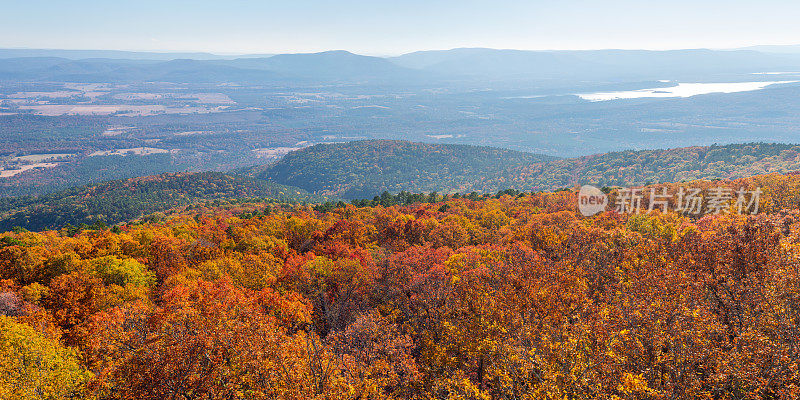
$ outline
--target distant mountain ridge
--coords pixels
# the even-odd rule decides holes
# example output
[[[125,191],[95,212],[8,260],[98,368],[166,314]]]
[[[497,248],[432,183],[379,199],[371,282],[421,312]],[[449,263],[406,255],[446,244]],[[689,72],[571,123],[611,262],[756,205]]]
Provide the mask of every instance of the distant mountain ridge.
[[[793,45],[759,45],[744,47],[736,50],[752,50],[766,53],[787,54],[800,54],[800,44],[795,44]]]
[[[231,58],[225,56],[213,54],[205,52],[164,52],[142,51],[102,50],[54,49],[0,48],[0,58],[44,57],[59,58],[75,60],[96,58],[138,60],[162,60],[185,59],[210,60],[214,59]]]
[[[397,74],[412,74],[412,72],[385,59],[377,57],[359,55],[345,51],[339,50],[316,53],[294,54],[285,54],[275,55],[267,58],[247,59],[248,58],[219,62],[233,66],[267,70],[282,73],[287,75],[312,76],[330,79],[335,79],[343,76],[350,77],[356,77],[375,78],[383,76],[393,76]]]
[[[73,59],[62,57],[30,57],[0,58],[0,80],[66,81],[89,82],[131,82],[160,81],[182,83],[213,83],[234,82],[254,84],[313,81],[335,81],[356,82],[366,80],[386,80],[391,81],[413,79],[421,76],[420,72],[402,67],[382,58],[358,55],[344,51],[330,51],[321,53],[273,55],[268,57],[226,59],[210,58],[178,58],[166,60],[142,58],[130,59],[104,58]]]
[[[442,73],[476,76],[533,76],[541,78],[559,78],[579,76],[594,77],[632,76],[674,78],[682,74],[692,74],[708,72],[756,72],[800,66],[800,54],[768,54],[752,50],[720,50],[696,49],[657,51],[643,50],[566,50],[540,51],[508,50],[481,48],[462,48],[449,50],[414,52],[390,59],[397,64],[406,67]]]
[[[632,50],[537,51],[476,48],[463,48],[437,51],[422,51],[386,58],[360,55],[340,50],[315,53],[241,56],[220,56],[207,53],[167,53],[107,51],[0,49],[0,80],[14,80],[110,82],[153,81],[165,80],[182,83],[220,83],[224,82],[257,83],[296,81],[382,81],[412,83],[419,79],[444,81],[460,78],[487,78],[564,79],[568,78],[607,79],[622,77],[641,79],[674,79],[711,73],[745,73],[794,70],[800,69],[800,52],[764,52],[753,50],[721,50],[695,49],[662,51]]]

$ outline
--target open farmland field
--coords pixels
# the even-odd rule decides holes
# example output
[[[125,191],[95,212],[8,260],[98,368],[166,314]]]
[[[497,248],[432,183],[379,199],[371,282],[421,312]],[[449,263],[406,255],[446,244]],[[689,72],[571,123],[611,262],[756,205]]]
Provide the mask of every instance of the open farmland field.
[[[36,115],[48,116],[81,115],[87,116],[94,115],[103,115],[136,116],[142,117],[163,114],[200,114],[216,112],[222,112],[227,108],[223,106],[209,108],[211,107],[172,107],[161,105],[118,105],[20,105],[18,110],[29,111]]]

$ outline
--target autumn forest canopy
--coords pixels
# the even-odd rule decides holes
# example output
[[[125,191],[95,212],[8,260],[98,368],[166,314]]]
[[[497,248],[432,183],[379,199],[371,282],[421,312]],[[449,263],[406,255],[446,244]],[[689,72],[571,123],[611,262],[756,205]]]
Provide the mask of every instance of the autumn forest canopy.
[[[800,400],[800,46],[791,42],[800,36],[800,3],[739,1],[712,6],[697,1],[635,2],[437,1],[217,1],[53,2],[0,0],[0,400]]]
[[[187,399],[788,399],[800,397],[800,210],[800,174],[772,174],[734,180],[676,182],[660,185],[672,193],[683,187],[760,188],[763,192],[758,215],[739,215],[732,208],[695,216],[675,212],[629,213],[606,212],[587,218],[578,213],[575,190],[539,193],[507,191],[491,195],[387,195],[366,202],[313,204],[269,202],[203,203],[155,218],[115,226],[30,232],[20,229],[1,234],[0,249],[0,398]],[[620,189],[609,188],[609,197],[620,196]]]

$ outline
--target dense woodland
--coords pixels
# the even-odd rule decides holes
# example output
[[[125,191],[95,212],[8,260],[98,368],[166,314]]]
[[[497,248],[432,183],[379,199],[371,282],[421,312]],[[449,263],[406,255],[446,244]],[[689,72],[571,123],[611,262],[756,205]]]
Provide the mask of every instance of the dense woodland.
[[[110,225],[201,201],[226,199],[236,202],[249,198],[269,198],[276,202],[298,202],[343,201],[359,205],[407,203],[407,198],[394,202],[370,200],[387,190],[394,196],[404,191],[448,194],[487,193],[509,190],[532,192],[571,188],[584,184],[602,186],[634,186],[662,182],[689,181],[695,179],[735,179],[762,174],[800,171],[800,147],[791,145],[755,143],[748,144],[610,153],[575,159],[559,159],[488,147],[431,144],[380,140],[318,145],[292,153],[275,163],[223,173],[171,173],[148,177],[108,182],[63,190],[37,197],[0,198],[0,232],[17,226],[32,230],[73,225],[103,223]],[[148,163],[147,159],[166,155],[144,157],[109,157]],[[115,166],[123,171],[127,163]]]
[[[800,170],[800,147],[794,145],[757,143],[671,149],[616,152],[578,158],[559,159],[486,147],[451,145],[436,145],[398,141],[360,141],[330,145],[318,145],[292,153],[274,164],[251,171],[250,175],[266,177],[283,184],[297,186],[309,191],[349,198],[369,198],[385,190],[395,193],[401,191],[478,192],[494,192],[511,188],[527,191],[545,191],[585,184],[601,186],[620,186],[699,179],[735,179],[769,173],[783,173]]]
[[[586,399],[793,399],[800,396],[800,190],[800,175],[768,175],[731,182],[692,182],[684,185],[764,188],[762,212],[755,216],[724,213],[693,218],[671,212],[633,215],[609,212],[587,219],[577,213],[574,191],[429,199],[421,203],[384,206],[413,197],[384,195],[363,208],[341,203],[325,207],[246,204],[191,209],[162,220],[104,229],[4,233],[0,244],[0,398],[195,399]]]
[[[360,198],[369,198],[385,190],[395,193],[401,191],[464,191],[471,188],[477,181],[501,174],[505,169],[555,159],[551,157],[490,147],[419,143],[403,141],[373,140],[312,146],[289,154],[273,165],[246,171],[250,175],[264,178],[285,184],[299,187],[308,191],[334,195],[349,199]]]
[[[183,166],[176,165],[170,154],[157,154],[145,156],[122,156],[88,157],[73,163],[66,163],[51,169],[39,169],[25,172],[18,175],[0,180],[0,198],[28,196],[42,194],[48,194],[85,184],[100,183],[105,181],[151,175],[162,173],[175,173],[183,169]]]
[[[614,152],[572,159],[562,159],[549,162],[518,167],[498,178],[490,181],[486,187],[493,187],[501,183],[514,187],[521,187],[545,190],[556,187],[566,187],[582,183],[589,183],[601,186],[634,186],[648,183],[686,181],[701,179],[735,179],[770,173],[784,173],[800,170],[800,146],[768,143],[748,143],[719,146],[699,146],[673,149]]]
[[[138,218],[153,213],[202,202],[220,200],[269,199],[274,202],[318,201],[319,197],[310,195],[300,189],[242,176],[211,172],[170,174],[106,182],[95,185],[73,188],[37,197],[0,198],[0,231],[6,231],[18,226],[35,231],[50,228],[56,229],[68,224],[74,225],[103,223],[109,225]]]

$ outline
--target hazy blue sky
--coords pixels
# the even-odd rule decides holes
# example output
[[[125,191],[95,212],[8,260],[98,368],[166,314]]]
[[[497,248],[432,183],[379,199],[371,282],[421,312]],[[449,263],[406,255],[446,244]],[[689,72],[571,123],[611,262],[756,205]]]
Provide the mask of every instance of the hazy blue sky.
[[[393,54],[416,50],[473,47],[536,49],[635,48],[659,49],[708,47],[727,48],[758,44],[800,44],[800,2],[796,0],[667,0],[663,1],[585,0],[508,1],[444,0],[355,0],[219,1],[125,0],[0,0],[0,47],[202,51],[236,53],[300,52],[341,49],[370,54]]]

